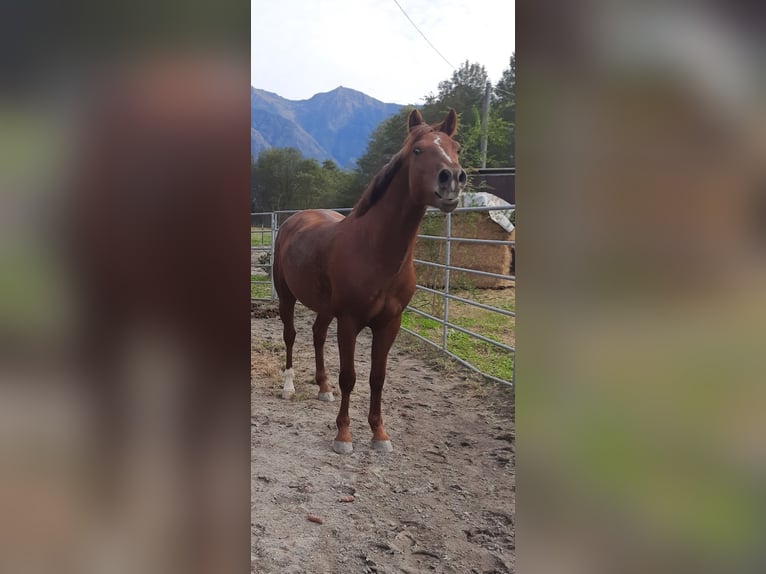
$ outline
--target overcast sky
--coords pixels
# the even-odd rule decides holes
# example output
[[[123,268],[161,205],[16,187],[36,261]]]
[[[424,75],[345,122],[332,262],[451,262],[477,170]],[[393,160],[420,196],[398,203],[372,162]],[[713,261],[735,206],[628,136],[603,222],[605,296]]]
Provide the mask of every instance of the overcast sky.
[[[436,93],[439,82],[450,77],[454,69],[424,40],[393,0],[251,0],[251,84],[293,100],[306,99],[319,92],[327,92],[341,85],[361,91],[381,101],[402,104],[419,104],[428,93]],[[513,0],[397,0],[411,19],[449,63],[457,67],[466,60],[484,65],[492,82],[496,82],[507,67],[515,45],[515,10]]]

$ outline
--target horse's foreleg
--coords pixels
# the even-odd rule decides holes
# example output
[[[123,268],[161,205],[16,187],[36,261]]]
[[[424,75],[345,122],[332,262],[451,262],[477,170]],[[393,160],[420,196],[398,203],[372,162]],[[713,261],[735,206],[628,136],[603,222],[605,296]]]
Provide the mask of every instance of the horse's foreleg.
[[[324,359],[324,348],[328,327],[332,320],[332,316],[317,315],[313,328],[313,340],[315,353],[316,369],[316,382],[319,386],[318,399],[324,401],[330,402],[334,400],[333,394],[330,386],[327,382],[327,378]]]
[[[282,397],[287,399],[294,395],[295,391],[294,384],[294,372],[292,362],[293,345],[295,340],[296,332],[294,326],[294,310],[296,299],[286,294],[280,294],[279,305],[279,311],[280,317],[283,323],[283,336],[286,349],[286,363],[284,375],[284,381],[282,393]]]
[[[348,412],[349,408],[350,395],[353,390],[356,379],[354,361],[356,338],[360,330],[353,320],[344,320],[339,317],[337,329],[340,360],[340,367],[339,384],[341,392],[341,402],[336,422],[338,431],[333,444],[333,449],[336,453],[343,454],[352,453],[353,447],[349,430],[350,420]]]
[[[384,325],[373,327],[373,335],[370,380],[370,405],[368,419],[373,435],[372,440],[373,449],[383,452],[389,452],[393,449],[388,435],[384,429],[381,411],[381,398],[386,372],[388,354],[399,330],[401,320],[401,316],[398,316]]]

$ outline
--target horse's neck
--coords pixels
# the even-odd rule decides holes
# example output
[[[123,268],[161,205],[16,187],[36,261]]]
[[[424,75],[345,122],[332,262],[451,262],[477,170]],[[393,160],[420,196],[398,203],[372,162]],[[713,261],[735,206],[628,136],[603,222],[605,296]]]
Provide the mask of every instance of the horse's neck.
[[[382,265],[385,273],[396,274],[411,258],[420,223],[426,210],[426,206],[415,204],[410,197],[407,170],[401,170],[392,180],[389,187],[378,201],[360,221],[366,235],[370,238],[374,256],[377,262]]]

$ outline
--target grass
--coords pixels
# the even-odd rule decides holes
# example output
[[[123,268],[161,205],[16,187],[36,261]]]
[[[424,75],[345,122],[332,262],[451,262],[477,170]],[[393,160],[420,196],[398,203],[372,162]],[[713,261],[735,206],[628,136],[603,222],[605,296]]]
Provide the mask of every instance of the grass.
[[[251,299],[271,299],[271,290],[270,277],[267,275],[251,275],[251,281],[267,281],[268,283],[251,283]],[[272,238],[270,227],[263,227],[251,226],[251,248],[266,247],[270,246]],[[257,249],[255,252],[257,257],[256,260],[259,263],[264,263],[268,264],[269,254],[268,250]]]
[[[512,380],[513,370],[513,354],[488,343],[476,339],[464,333],[451,329],[448,333],[447,346],[448,350],[483,372],[498,378],[508,381]]]
[[[267,246],[271,245],[271,227],[251,227],[251,247]]]
[[[251,299],[271,299],[271,283],[251,283]]]
[[[447,349],[486,374],[510,381],[513,373],[513,354],[505,350],[454,329],[449,329],[447,336]],[[511,347],[515,347],[515,317],[510,317],[455,301],[449,301],[449,319],[450,323]],[[515,311],[515,293],[513,289],[497,290],[488,290],[471,288],[452,292],[457,296],[510,311]],[[402,317],[402,325],[440,346],[443,339],[443,327],[439,322],[407,310]],[[411,306],[439,318],[443,318],[444,308],[443,299],[438,295],[417,291],[411,302]]]
[[[439,323],[431,319],[422,316],[410,311],[405,311],[402,317],[402,326],[416,332],[427,339],[436,343],[440,343],[442,335],[442,328]]]

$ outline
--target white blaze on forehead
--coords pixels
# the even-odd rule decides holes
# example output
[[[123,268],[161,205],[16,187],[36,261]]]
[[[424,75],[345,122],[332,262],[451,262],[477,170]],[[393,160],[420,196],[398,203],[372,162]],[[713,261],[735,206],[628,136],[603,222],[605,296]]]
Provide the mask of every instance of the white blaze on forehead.
[[[446,152],[442,147],[440,143],[440,135],[439,137],[438,135],[434,137],[434,143],[437,147],[445,159],[450,165],[454,163]]]

